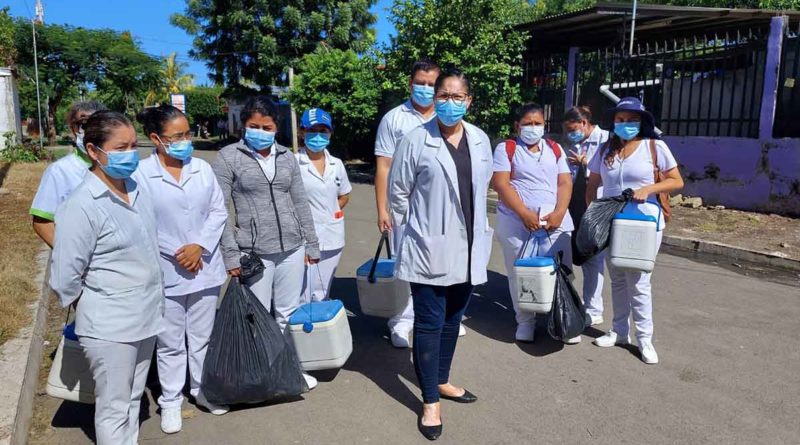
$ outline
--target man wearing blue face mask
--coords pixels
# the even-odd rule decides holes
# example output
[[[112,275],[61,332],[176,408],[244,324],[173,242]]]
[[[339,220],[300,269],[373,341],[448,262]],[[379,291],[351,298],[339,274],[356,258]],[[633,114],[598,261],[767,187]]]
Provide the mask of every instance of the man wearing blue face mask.
[[[330,142],[333,129],[332,117],[324,109],[312,108],[304,112],[301,119],[301,134],[305,143],[295,155],[299,163],[300,171],[313,217],[321,251],[319,263],[306,266],[306,274],[303,294],[308,300],[319,301],[328,299],[330,289],[345,243],[344,208],[349,200],[349,194],[352,189],[343,162],[330,154],[327,148]]]
[[[432,120],[436,114],[434,106],[434,84],[440,73],[439,65],[428,59],[421,59],[413,64],[409,85],[410,99],[388,112],[382,119],[378,128],[374,152],[376,157],[375,189],[379,232],[389,231],[392,235],[393,251],[397,252],[402,227],[393,227],[388,209],[387,187],[392,160],[397,146],[406,134],[418,127]],[[409,334],[413,326],[414,312],[410,294],[405,310],[389,320],[390,336],[393,346],[400,348],[410,347]]]

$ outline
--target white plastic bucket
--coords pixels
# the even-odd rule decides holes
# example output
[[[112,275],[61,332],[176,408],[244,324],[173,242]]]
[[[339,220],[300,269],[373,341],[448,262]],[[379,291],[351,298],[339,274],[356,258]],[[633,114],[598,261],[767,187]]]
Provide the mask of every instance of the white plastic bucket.
[[[519,251],[517,259],[514,264],[514,274],[516,278],[517,294],[511,297],[517,300],[519,310],[532,313],[549,313],[551,309],[556,285],[556,271],[554,258],[546,256],[539,256],[540,238],[549,237],[548,233],[544,229],[531,233]],[[527,248],[532,239],[535,244],[532,255],[526,257]]]
[[[660,210],[660,205],[648,202],[659,207],[659,217],[638,213],[623,212],[616,215],[612,223],[610,239],[609,261],[613,267],[644,272],[653,272],[657,253],[657,233],[659,228]]]
[[[410,287],[408,283],[397,279],[395,275],[396,261],[392,258],[387,231],[382,236],[374,258],[361,265],[356,271],[358,295],[362,313],[377,317],[390,318],[402,312],[408,303],[410,294]],[[381,259],[380,255],[384,243],[386,246],[388,259]]]
[[[95,385],[88,361],[74,333],[74,324],[69,324],[65,328],[49,373],[46,388],[46,393],[53,397],[70,401],[91,404],[95,403],[94,389]]]
[[[347,315],[342,302],[338,300],[319,301],[302,305],[289,319],[289,329],[299,359],[304,370],[309,371],[341,368],[352,353],[353,343]]]

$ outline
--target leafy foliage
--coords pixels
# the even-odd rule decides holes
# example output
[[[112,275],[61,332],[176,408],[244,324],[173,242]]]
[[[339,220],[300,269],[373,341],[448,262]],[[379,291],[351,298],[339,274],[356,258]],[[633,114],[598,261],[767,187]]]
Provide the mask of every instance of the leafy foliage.
[[[28,163],[37,162],[41,160],[47,159],[48,155],[46,150],[33,143],[18,143],[15,131],[10,131],[3,134],[5,144],[3,149],[0,153],[0,159],[6,162],[23,162]]]
[[[14,43],[15,28],[13,25],[13,21],[8,13],[10,7],[5,7],[0,10],[0,65],[5,66],[13,66],[13,60],[16,54]]]
[[[462,69],[471,82],[474,100],[466,119],[493,135],[510,131],[510,116],[513,108],[521,102],[520,87],[516,78],[522,74],[522,54],[527,34],[514,28],[522,16],[532,16],[536,8],[523,0],[395,0],[392,10],[392,20],[398,32],[386,50],[387,67],[385,87],[398,95],[407,96],[409,70],[414,61],[422,57],[429,57],[441,64],[452,63]]]
[[[220,97],[224,89],[220,87],[204,87],[196,87],[189,90],[185,91],[186,107],[188,117],[191,124],[199,123],[205,120],[211,121],[212,126],[216,124],[216,119],[223,115],[222,104]]]
[[[233,87],[242,83],[253,82],[258,85],[285,84],[287,79],[284,75],[288,67],[295,67],[303,56],[312,52],[323,42],[329,47],[339,49],[352,49],[357,52],[364,52],[374,43],[374,32],[369,28],[376,20],[369,10],[375,0],[355,0],[351,1],[329,0],[318,1],[304,0],[189,0],[184,14],[174,14],[171,19],[172,23],[195,36],[194,49],[190,54],[196,58],[206,60],[215,83]]]
[[[185,92],[193,87],[194,79],[192,75],[183,73],[188,64],[176,61],[177,52],[174,52],[162,60],[157,81],[157,88],[150,90],[145,99],[145,106],[161,103],[169,103],[169,95],[179,93]]]
[[[344,158],[352,156],[360,157],[371,152],[373,132],[377,125],[378,106],[381,98],[380,83],[376,69],[377,63],[373,57],[360,57],[352,50],[319,48],[314,52],[304,57],[298,66],[301,74],[297,77],[288,98],[299,114],[308,108],[319,107],[331,113],[334,120],[335,133],[331,141],[333,151]]]

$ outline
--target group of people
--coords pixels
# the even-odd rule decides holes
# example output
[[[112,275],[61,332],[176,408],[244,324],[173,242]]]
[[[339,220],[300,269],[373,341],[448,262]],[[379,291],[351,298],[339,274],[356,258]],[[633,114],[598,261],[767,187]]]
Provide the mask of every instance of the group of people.
[[[162,431],[174,434],[182,429],[181,407],[188,368],[190,393],[197,405],[218,416],[226,413],[229,407],[210,404],[201,391],[202,372],[221,288],[229,277],[241,274],[239,259],[246,253],[256,252],[266,269],[245,283],[287,334],[287,320],[302,302],[326,300],[344,245],[344,212],[351,188],[343,162],[327,152],[334,126],[330,114],[316,107],[302,114],[303,147],[296,154],[274,142],[279,119],[277,106],[267,97],[254,97],[245,104],[240,116],[244,126],[241,140],[222,149],[212,166],[193,155],[192,135],[186,115],[170,104],[145,109],[138,117],[146,137],[156,146],[152,155],[140,161],[136,131],[130,119],[95,102],[76,103],[67,115],[76,143],[76,151],[47,167],[30,211],[36,233],[53,248],[50,285],[64,307],[75,307],[75,331],[89,363],[95,383],[95,428],[99,444],[135,443],[138,435],[139,406],[154,349],[162,393],[159,399]],[[318,384],[312,376],[303,374],[310,389]]]
[[[332,116],[318,107],[304,111],[300,123],[304,144],[296,154],[276,142],[279,109],[268,97],[251,97],[241,110],[242,139],[221,149],[212,165],[193,156],[192,135],[186,115],[169,105],[145,109],[138,117],[146,137],[156,146],[152,155],[140,161],[136,131],[130,119],[95,102],[76,103],[67,118],[78,149],[47,168],[30,211],[36,233],[53,248],[50,285],[64,307],[75,307],[75,328],[95,381],[97,441],[101,444],[136,443],[139,406],[154,349],[162,391],[159,401],[162,431],[172,434],[181,430],[181,407],[188,368],[190,394],[198,405],[219,416],[229,408],[212,404],[202,395],[201,382],[204,359],[214,321],[217,298],[227,278],[241,276],[240,257],[254,252],[264,263],[264,272],[244,282],[285,332],[290,315],[304,302],[326,300],[345,244],[344,211],[352,189],[343,163],[327,151],[334,129]],[[564,147],[545,137],[545,115],[540,105],[522,105],[515,118],[516,136],[493,148],[485,132],[464,120],[473,101],[468,77],[457,69],[422,60],[413,65],[409,85],[410,99],[384,116],[377,133],[375,186],[379,231],[391,233],[396,256],[396,278],[411,283],[407,307],[388,322],[394,347],[413,347],[413,361],[424,401],[417,428],[431,441],[442,435],[440,398],[470,404],[478,397],[450,382],[450,369],[459,336],[465,333],[461,323],[474,287],[485,282],[494,233],[489,224],[486,202],[490,183],[500,197],[495,235],[503,249],[512,298],[515,292],[514,260],[522,255],[563,256],[565,265],[571,266],[571,235],[580,217],[569,213],[599,197],[619,195],[624,189],[634,188],[635,211],[655,215],[653,206],[645,205],[655,194],[680,188],[683,184],[668,146],[658,139],[655,159],[648,149],[648,140],[657,138],[652,115],[634,98],[626,98],[604,115],[603,123],[612,133],[593,125],[590,110],[579,106],[568,111],[563,128],[570,143]],[[652,305],[650,274],[619,270],[609,264],[614,315],[612,329],[594,342],[602,347],[629,342],[629,316],[632,311],[642,358],[647,364],[659,361],[652,343]],[[603,323],[603,258],[600,254],[583,264],[585,307],[594,325]],[[533,342],[536,319],[516,307],[516,340]],[[583,197],[573,193],[573,182],[585,184]],[[653,172],[661,172],[666,179],[656,182]],[[309,389],[317,380],[305,373]],[[578,343],[581,336],[564,341]]]

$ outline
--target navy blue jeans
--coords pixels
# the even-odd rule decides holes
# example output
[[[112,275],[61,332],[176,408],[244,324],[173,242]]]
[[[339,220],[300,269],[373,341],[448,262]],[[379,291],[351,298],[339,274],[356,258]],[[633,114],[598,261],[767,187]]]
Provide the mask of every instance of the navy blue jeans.
[[[422,390],[423,402],[427,404],[439,402],[438,385],[448,383],[451,365],[458,338],[459,327],[464,313],[469,302],[473,287],[470,282],[448,286],[434,286],[411,283],[414,310],[413,351],[414,365],[418,381]]]

